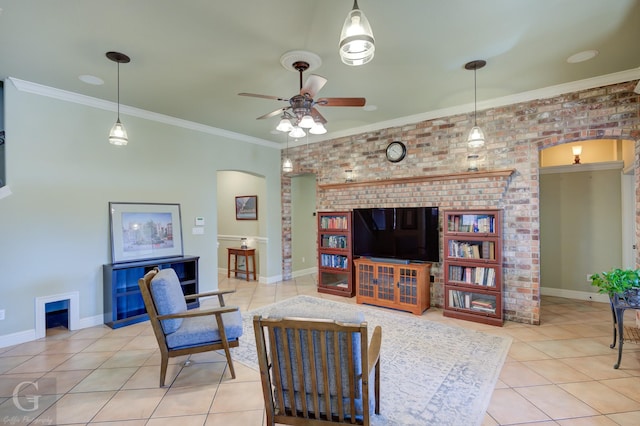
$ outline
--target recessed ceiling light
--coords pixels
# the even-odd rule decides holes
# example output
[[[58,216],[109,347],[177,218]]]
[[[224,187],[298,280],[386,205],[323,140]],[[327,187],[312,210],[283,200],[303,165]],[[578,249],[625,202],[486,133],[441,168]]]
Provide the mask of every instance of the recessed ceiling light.
[[[577,63],[586,61],[592,59],[597,56],[599,52],[596,50],[585,50],[572,55],[571,56],[567,58],[567,62],[570,63]]]
[[[365,105],[363,108],[364,111],[373,111],[377,110],[377,106],[375,105]]]
[[[80,75],[79,78],[82,82],[93,85],[103,85],[104,81],[100,78],[95,76],[89,75]]]

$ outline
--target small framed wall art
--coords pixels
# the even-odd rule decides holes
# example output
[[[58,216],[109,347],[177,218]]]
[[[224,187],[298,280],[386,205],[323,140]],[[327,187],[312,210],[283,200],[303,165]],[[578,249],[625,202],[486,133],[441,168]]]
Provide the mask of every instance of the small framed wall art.
[[[258,212],[257,195],[252,195],[250,196],[235,196],[236,216],[236,220],[258,220]]]

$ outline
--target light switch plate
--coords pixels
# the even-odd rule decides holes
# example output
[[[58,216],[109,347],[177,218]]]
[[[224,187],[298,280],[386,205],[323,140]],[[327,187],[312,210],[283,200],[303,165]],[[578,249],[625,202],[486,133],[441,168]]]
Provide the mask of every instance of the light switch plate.
[[[192,234],[195,235],[203,235],[204,233],[204,228],[202,227],[193,227],[192,230]]]

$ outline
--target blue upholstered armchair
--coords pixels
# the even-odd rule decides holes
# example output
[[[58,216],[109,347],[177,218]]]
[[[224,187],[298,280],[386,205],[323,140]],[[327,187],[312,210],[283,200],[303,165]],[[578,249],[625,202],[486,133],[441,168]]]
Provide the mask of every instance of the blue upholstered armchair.
[[[235,379],[235,372],[229,348],[238,346],[240,337],[243,331],[241,315],[238,308],[225,306],[223,295],[234,291],[217,291],[190,295],[185,298],[178,278],[173,269],[153,269],[138,281],[148,315],[158,343],[161,354],[160,387],[164,386],[168,362],[168,358],[203,352],[224,349],[231,376]],[[217,295],[220,307],[209,309],[200,309],[188,310],[186,300],[199,298]]]
[[[276,423],[299,425],[350,424],[369,425],[371,412],[379,413],[381,328],[376,326],[370,344],[368,340],[367,324],[361,313],[357,317],[345,318],[341,321],[295,317],[276,318],[256,316],[253,320],[268,426]]]

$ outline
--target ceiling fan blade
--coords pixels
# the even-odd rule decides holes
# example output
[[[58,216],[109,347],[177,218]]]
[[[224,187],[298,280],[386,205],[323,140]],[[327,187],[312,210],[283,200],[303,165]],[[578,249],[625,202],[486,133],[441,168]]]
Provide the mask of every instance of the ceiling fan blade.
[[[312,108],[310,112],[311,112],[311,115],[316,122],[322,122],[320,123],[325,124],[328,122],[316,108]]]
[[[289,99],[275,96],[257,94],[249,93],[238,93],[238,95],[243,96],[254,97],[266,99],[270,99],[282,101],[289,101]]]
[[[308,94],[312,99],[318,93],[327,82],[327,79],[319,75],[311,74],[307,79],[303,87],[301,88],[300,93],[302,95]]]
[[[321,98],[316,101],[316,104],[323,106],[341,106],[356,107],[360,107],[364,106],[366,102],[366,98],[355,98],[335,97],[330,98]]]
[[[259,117],[256,118],[258,119],[264,119],[273,117],[279,115],[291,107],[289,106],[285,107],[283,107],[278,109]]]

